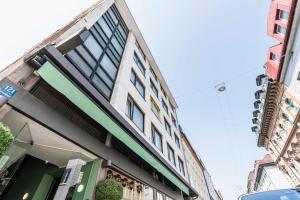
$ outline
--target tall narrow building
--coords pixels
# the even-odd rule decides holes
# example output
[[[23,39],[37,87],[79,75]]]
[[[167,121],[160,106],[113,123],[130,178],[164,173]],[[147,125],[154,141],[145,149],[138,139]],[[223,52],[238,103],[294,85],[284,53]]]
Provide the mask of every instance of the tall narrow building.
[[[251,130],[257,134],[257,146],[263,147],[268,151],[274,162],[287,176],[293,187],[300,186],[300,149],[299,151],[300,137],[299,131],[300,123],[300,95],[299,91],[300,85],[299,66],[300,52],[299,54],[300,40],[300,30],[299,26],[300,8],[298,0],[271,0],[267,23],[267,34],[279,43],[269,48],[267,55],[267,61],[264,66],[266,71],[265,74],[259,75],[256,80],[259,90],[255,92],[255,97],[253,117],[252,121],[254,125]]]
[[[68,199],[79,200],[94,199],[95,184],[106,179],[115,179],[121,182],[123,187],[123,199],[148,200],[177,200],[190,199],[198,196],[198,192],[189,182],[187,168],[181,144],[178,120],[176,112],[177,104],[124,0],[102,0],[80,14],[76,18],[28,51],[23,56],[0,72],[0,114],[1,122],[10,129],[15,138],[14,143],[0,160],[1,180],[0,191],[1,199],[11,200],[18,199]]]

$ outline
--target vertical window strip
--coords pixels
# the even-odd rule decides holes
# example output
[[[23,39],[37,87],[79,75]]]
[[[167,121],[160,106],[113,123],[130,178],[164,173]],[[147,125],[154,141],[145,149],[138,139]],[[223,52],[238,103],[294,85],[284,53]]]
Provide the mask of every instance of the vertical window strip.
[[[124,51],[126,41],[128,34],[128,30],[125,24],[117,10],[114,4],[92,27],[89,31],[92,38],[90,42],[96,41],[96,43],[91,43],[88,45],[94,45],[88,48],[86,44],[83,44],[79,46],[81,48],[82,54],[76,48],[68,53],[66,55],[67,59],[84,75],[94,86],[97,82],[97,88],[100,93],[105,93],[104,95],[109,101],[112,91],[113,87],[117,74],[121,58]],[[123,34],[120,33],[119,27],[122,27]],[[97,63],[93,67],[92,65],[93,61]],[[83,52],[86,55],[82,55]],[[77,63],[81,61],[81,64]],[[91,74],[89,68],[91,68]]]

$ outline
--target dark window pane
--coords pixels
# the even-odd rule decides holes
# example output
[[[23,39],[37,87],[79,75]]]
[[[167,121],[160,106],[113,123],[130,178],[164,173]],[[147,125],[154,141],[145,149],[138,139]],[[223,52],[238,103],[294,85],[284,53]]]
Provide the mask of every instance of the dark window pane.
[[[81,45],[76,48],[77,50],[81,55],[88,63],[92,68],[96,66],[96,62],[94,58],[86,51],[82,45]]]
[[[112,61],[116,66],[119,66],[119,61],[116,57],[109,48],[108,50],[107,48],[107,54]]]
[[[145,68],[138,57],[138,56],[135,52],[134,55],[134,60],[140,70],[145,77]]]
[[[132,104],[132,103],[128,98],[126,105],[126,115],[130,118],[131,118]]]
[[[117,71],[117,70],[115,66],[112,62],[107,55],[103,55],[105,56],[103,57],[100,64],[102,65],[105,70],[114,81]]]
[[[105,21],[104,18],[100,18],[98,21],[99,24],[108,38],[110,38],[112,34],[112,31],[111,30]]]
[[[132,71],[130,79],[133,84],[135,85],[136,81],[136,74]]]
[[[123,48],[114,36],[112,39],[112,43],[119,55],[122,55],[123,49]]]
[[[140,109],[135,105],[134,104],[133,113],[132,119],[134,123],[138,126],[140,130],[143,130],[144,128],[144,116],[142,112],[141,113]]]
[[[98,44],[95,39],[92,35],[88,37],[85,42],[85,45],[93,55],[96,59],[97,60],[98,60],[103,51],[99,44]]]
[[[92,71],[92,70],[80,56],[73,50],[69,52],[68,51],[67,55],[76,66],[88,77],[91,75]]]
[[[141,82],[138,80],[136,82],[136,87],[139,93],[144,97],[145,95],[145,89]]]
[[[113,11],[111,10],[113,9],[109,9],[108,12],[110,15],[110,16],[115,24],[115,25],[118,24],[118,20]]]
[[[98,89],[99,90],[108,98],[110,97],[111,90],[107,87],[101,79],[100,79],[97,75],[93,77],[92,81],[94,84]]]
[[[92,30],[91,31],[92,33],[95,37],[102,47],[103,49],[105,47],[106,43],[96,30],[96,28],[94,27],[90,29]]]
[[[103,70],[101,67],[98,67],[96,71],[96,72],[108,86],[111,90],[113,87],[113,82],[109,76],[108,78],[108,76]]]

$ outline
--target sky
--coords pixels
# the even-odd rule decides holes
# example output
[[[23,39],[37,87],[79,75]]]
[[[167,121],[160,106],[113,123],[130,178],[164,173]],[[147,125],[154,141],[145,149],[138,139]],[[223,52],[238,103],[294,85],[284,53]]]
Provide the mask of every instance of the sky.
[[[254,161],[263,157],[266,152],[256,146],[256,136],[251,131],[251,121],[253,109],[254,93],[257,89],[255,82],[256,76],[264,72],[262,66],[266,61],[267,49],[275,43],[266,34],[266,22],[270,0],[142,0],[126,0],[149,47],[179,105],[178,113],[179,121],[195,149],[201,157],[213,179],[216,188],[221,191],[225,200],[233,200],[246,191],[247,177],[249,172],[253,167]],[[11,0],[1,4],[0,9],[0,23],[2,27],[0,35],[0,69],[4,67],[23,54],[24,52],[69,21],[85,8],[92,4],[96,0],[29,0],[25,1],[17,0]],[[226,91],[222,93],[217,92],[213,86],[224,82],[226,86]]]

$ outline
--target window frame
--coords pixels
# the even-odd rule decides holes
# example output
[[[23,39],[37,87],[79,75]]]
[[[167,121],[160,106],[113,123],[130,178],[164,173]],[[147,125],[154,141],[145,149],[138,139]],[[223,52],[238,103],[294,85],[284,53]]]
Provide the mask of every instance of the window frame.
[[[178,135],[174,133],[174,138],[176,146],[180,149],[181,149],[181,146],[179,137],[177,136]],[[177,143],[177,141],[178,141],[178,142]]]
[[[166,132],[172,137],[172,131],[170,123],[169,123],[165,117],[164,118],[164,123]],[[169,128],[169,132],[168,130]]]
[[[151,128],[151,130],[152,142],[156,148],[162,152],[163,154],[163,137],[162,135],[152,123]],[[161,150],[156,144],[156,135],[159,135],[160,137],[160,142]]]
[[[168,142],[167,144],[167,149],[168,159],[176,168],[176,162],[175,151],[174,150]],[[172,153],[173,161],[172,160],[171,158],[170,160],[170,151]]]
[[[175,118],[173,114],[171,114],[171,117],[172,123],[176,129],[178,128],[177,124],[177,120]]]
[[[283,36],[286,34],[286,30],[288,30],[286,28],[280,25],[276,25],[276,33]],[[280,30],[283,30],[283,32],[278,31]]]
[[[130,81],[134,86],[140,95],[145,99],[145,90],[146,90],[145,86],[142,82],[140,78],[138,76],[136,72],[132,69],[131,71],[130,80]],[[141,94],[137,87],[137,81],[143,88],[143,94]],[[132,76],[133,74],[135,78],[134,81],[133,83]]]
[[[158,105],[155,101],[153,97],[151,96],[150,95],[151,106],[151,110],[157,118],[158,119],[160,120],[161,118],[160,119],[161,112],[159,111],[161,111]],[[154,110],[153,111],[153,107],[155,107],[157,111],[157,116],[156,114]]]
[[[161,91],[164,97],[167,98],[167,96],[166,92],[162,86],[161,84]]]
[[[144,133],[145,127],[145,114],[138,104],[135,102],[131,95],[129,95],[129,93],[126,101],[126,105],[125,114],[135,125],[138,129]],[[142,114],[143,118],[143,125],[142,129],[138,126],[139,125],[135,123],[133,119],[134,113],[134,108],[136,107],[138,111]],[[129,116],[127,112],[128,110],[128,102],[132,103],[130,104],[131,108],[130,106],[130,111]]]
[[[161,99],[162,105],[163,108],[168,115],[169,115],[169,107],[168,106],[163,99]]]
[[[141,61],[141,60],[136,52],[134,50],[134,55],[133,59],[135,63],[145,78],[146,74],[146,69],[142,62]]]
[[[157,83],[158,79],[157,76],[154,71],[152,67],[150,65],[150,69],[149,69],[151,74],[152,74],[153,77],[156,81]]]
[[[290,13],[291,12],[289,12],[285,10],[280,9],[278,14],[278,18],[279,20],[288,21]],[[282,18],[282,16],[286,16],[281,14],[283,13],[287,14],[287,18]]]
[[[150,79],[150,87],[153,93],[154,93],[157,98],[158,98],[159,92],[157,88],[151,78]]]
[[[124,21],[115,5],[112,5],[88,30],[82,33],[85,40],[79,45],[65,53],[65,56],[73,65],[95,88],[105,99],[109,101],[112,95],[119,69],[119,68],[124,51],[129,31]],[[125,33],[120,36],[118,34],[120,28]],[[87,70],[86,65],[91,69],[91,73],[86,74]],[[108,62],[107,64],[112,68],[103,65],[104,60]],[[121,51],[119,51],[115,44],[120,45]],[[105,30],[109,30],[111,33],[109,36]],[[112,22],[112,18],[116,19],[116,23]],[[80,62],[85,65],[80,65]]]
[[[180,173],[185,176],[185,169],[183,160],[178,156],[178,164]]]

